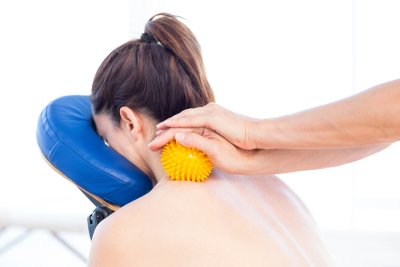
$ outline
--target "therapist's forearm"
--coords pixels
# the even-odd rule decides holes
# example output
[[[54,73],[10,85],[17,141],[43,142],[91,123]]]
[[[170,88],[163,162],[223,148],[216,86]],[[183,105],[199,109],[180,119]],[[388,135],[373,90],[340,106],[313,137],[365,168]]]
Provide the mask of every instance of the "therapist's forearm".
[[[247,170],[241,173],[253,175],[266,174],[278,174],[299,171],[318,169],[333,167],[356,161],[369,156],[382,150],[389,146],[391,144],[381,144],[379,145],[372,145],[353,148],[327,149],[283,149],[261,150],[253,151],[246,165]]]
[[[324,148],[347,147],[393,142],[400,139],[400,80],[390,82],[379,85],[351,97],[332,103],[294,114],[274,119],[262,120],[254,123],[252,138],[258,148]]]

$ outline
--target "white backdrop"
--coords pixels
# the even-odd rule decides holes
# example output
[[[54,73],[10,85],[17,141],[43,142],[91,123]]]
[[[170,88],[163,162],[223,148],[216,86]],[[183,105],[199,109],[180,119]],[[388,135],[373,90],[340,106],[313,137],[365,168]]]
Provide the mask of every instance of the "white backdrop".
[[[158,12],[164,11],[183,16],[201,43],[208,75],[219,103],[235,111],[256,117],[268,117],[279,116],[336,100],[380,83],[398,78],[400,66],[400,38],[398,33],[400,1],[382,0],[349,1],[345,0],[329,1],[288,1],[185,1],[181,0],[157,1],[120,0],[116,1],[14,1],[0,4],[0,80],[2,96],[0,111],[2,124],[0,134],[1,141],[0,210],[11,209],[16,212],[26,210],[65,211],[80,217],[92,210],[91,205],[80,192],[50,169],[41,158],[35,139],[36,122],[41,109],[54,98],[70,94],[89,94],[93,76],[100,63],[110,51],[130,38],[139,37],[148,18]],[[391,148],[360,162],[332,169],[289,174],[280,176],[296,191],[309,207],[322,228],[391,231],[400,231],[400,184],[398,163],[399,146],[394,144]]]

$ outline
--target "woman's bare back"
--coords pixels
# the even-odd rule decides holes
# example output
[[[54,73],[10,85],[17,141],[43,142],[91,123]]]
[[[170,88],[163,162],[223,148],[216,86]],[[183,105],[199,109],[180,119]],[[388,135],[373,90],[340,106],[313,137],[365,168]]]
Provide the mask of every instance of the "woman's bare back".
[[[101,223],[95,234],[90,261],[92,266],[331,266],[329,255],[320,239],[317,227],[305,206],[289,188],[275,176],[264,176],[256,177],[234,176],[215,171],[206,183],[162,181],[147,195],[125,206]]]

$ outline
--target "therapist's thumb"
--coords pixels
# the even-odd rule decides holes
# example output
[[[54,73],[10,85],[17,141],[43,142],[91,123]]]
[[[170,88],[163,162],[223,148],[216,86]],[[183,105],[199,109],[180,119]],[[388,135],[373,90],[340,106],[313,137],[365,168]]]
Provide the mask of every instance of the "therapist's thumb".
[[[212,141],[210,139],[206,138],[201,135],[194,133],[177,133],[175,136],[175,140],[182,145],[188,147],[196,148],[202,151],[208,155],[210,156],[211,149],[212,145]]]

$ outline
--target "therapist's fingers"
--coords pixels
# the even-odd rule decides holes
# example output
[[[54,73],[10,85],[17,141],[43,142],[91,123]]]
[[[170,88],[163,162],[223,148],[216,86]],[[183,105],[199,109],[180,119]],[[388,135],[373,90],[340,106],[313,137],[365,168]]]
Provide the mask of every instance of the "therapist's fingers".
[[[214,130],[218,128],[219,127],[215,127],[217,123],[216,120],[219,118],[214,118],[208,114],[206,115],[184,116],[182,116],[178,118],[171,118],[163,122],[158,130],[164,130],[170,128],[208,128],[212,130]]]
[[[175,138],[177,142],[187,147],[191,147],[196,148],[204,152],[210,159],[214,167],[227,173],[235,173],[239,174],[248,172],[247,167],[247,162],[252,158],[248,155],[251,151],[241,149],[235,146],[217,133],[206,128],[205,131],[202,135],[192,132],[180,132],[175,135]]]
[[[197,133],[190,132],[184,133],[185,132],[180,132],[175,135],[175,137],[176,141],[182,145],[188,147],[196,148],[202,151],[208,155],[212,157],[215,156],[215,144],[216,140],[210,139],[201,135]]]
[[[201,127],[210,128],[210,119],[213,119],[212,117],[210,118],[210,113],[215,110],[218,105],[213,102],[202,107],[194,108],[190,108],[183,111],[158,124],[156,127],[160,130],[166,129],[170,127]]]
[[[149,149],[156,151],[160,149],[170,141],[174,139],[175,139],[175,135],[180,132],[181,133],[195,133],[201,135],[205,134],[205,129],[203,128],[168,128],[170,129],[158,131],[158,133],[156,137],[148,144]]]
[[[170,128],[202,128],[214,131],[234,145],[243,149],[250,150],[256,148],[256,141],[254,140],[255,132],[259,129],[256,129],[255,124],[256,120],[233,112],[215,103],[210,103],[203,107],[190,109],[184,111],[157,125],[157,129],[160,131]]]
[[[248,166],[247,162],[253,158],[248,154],[253,153],[248,150],[244,150],[237,147],[217,133],[206,128],[172,128],[165,131],[158,136],[148,145],[151,150],[157,150],[174,138],[179,143],[187,147],[197,148],[207,154],[214,167],[228,173],[235,173],[239,174],[241,173],[245,174],[249,171],[246,166]]]

